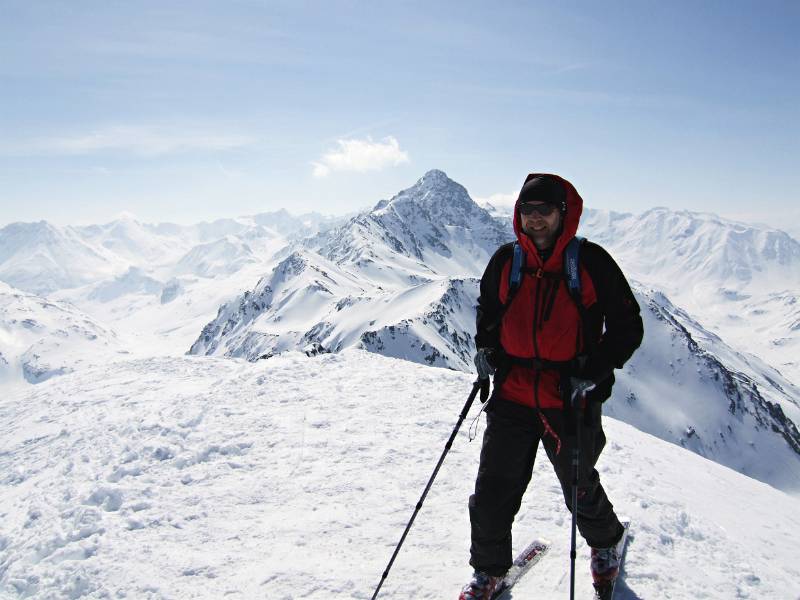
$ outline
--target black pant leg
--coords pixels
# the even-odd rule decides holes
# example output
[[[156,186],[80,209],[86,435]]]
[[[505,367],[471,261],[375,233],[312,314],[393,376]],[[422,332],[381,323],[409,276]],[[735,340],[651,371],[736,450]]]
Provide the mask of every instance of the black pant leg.
[[[601,483],[599,474],[595,467],[607,440],[601,426],[601,406],[595,403],[589,405],[588,410],[592,411],[589,420],[581,419],[579,424],[580,440],[578,488],[577,527],[589,546],[601,548],[614,545],[620,538],[623,532],[623,528]],[[548,410],[544,413],[553,427],[559,433],[562,443],[560,451],[557,455],[555,440],[550,436],[543,437],[543,444],[561,485],[567,507],[572,511],[572,451],[574,438],[567,433],[563,410]]]
[[[511,529],[514,518],[520,507],[521,500],[530,480],[540,437],[540,428],[534,410],[494,397],[487,411],[487,428],[484,434],[479,467],[474,493],[469,500],[471,527],[471,554],[470,563],[475,569],[494,575],[503,575],[512,565],[512,546]]]

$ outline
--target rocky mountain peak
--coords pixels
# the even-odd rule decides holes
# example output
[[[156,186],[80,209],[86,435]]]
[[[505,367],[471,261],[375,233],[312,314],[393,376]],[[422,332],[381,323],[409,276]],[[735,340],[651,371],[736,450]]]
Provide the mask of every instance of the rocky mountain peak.
[[[398,193],[389,202],[377,204],[373,213],[394,210],[403,220],[422,217],[437,225],[450,225],[471,228],[479,222],[487,224],[489,217],[488,213],[474,202],[464,187],[451,179],[443,171],[434,169],[427,172],[412,186]]]

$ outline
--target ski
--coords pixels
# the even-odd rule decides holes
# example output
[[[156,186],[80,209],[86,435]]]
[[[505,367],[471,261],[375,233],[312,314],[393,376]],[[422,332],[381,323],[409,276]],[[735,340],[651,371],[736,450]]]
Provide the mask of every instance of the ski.
[[[614,597],[616,583],[619,578],[619,574],[613,581],[603,585],[599,585],[595,584],[595,600],[614,600],[615,596]],[[620,575],[622,570],[628,536],[630,524],[630,521],[623,521],[624,532],[620,540],[617,544],[617,553],[620,559]]]
[[[517,557],[501,583],[492,595],[491,600],[499,600],[506,597],[507,592],[541,559],[548,550],[550,546],[548,541],[537,539],[527,546]]]

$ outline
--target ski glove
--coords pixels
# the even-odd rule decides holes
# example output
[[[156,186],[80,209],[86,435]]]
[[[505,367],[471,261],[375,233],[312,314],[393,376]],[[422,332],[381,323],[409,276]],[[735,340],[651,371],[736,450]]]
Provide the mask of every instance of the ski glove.
[[[491,363],[491,358],[494,350],[488,348],[478,348],[474,361],[480,382],[480,402],[485,403],[489,397],[490,393],[490,381],[489,377],[495,373],[495,368]]]
[[[474,363],[476,367],[478,378],[482,380],[487,379],[495,373],[495,368],[491,363],[491,359],[493,352],[491,348],[478,348],[474,358]]]

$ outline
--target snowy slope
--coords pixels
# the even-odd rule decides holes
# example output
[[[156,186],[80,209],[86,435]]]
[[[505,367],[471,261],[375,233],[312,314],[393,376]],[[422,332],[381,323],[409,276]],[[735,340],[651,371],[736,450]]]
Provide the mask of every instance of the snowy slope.
[[[0,282],[0,386],[24,381],[38,383],[85,366],[110,361],[125,353],[124,347],[114,332],[68,304],[53,301],[19,290]]]
[[[296,352],[255,363],[199,357],[138,360],[66,375],[0,402],[0,597],[40,600],[55,598],[237,598],[278,597],[288,599],[369,598],[453,426],[472,383],[468,375],[355,351],[309,358]],[[598,467],[619,513],[633,518],[633,529],[621,585],[626,598],[793,599],[797,597],[796,539],[800,526],[798,499],[613,420],[605,419],[609,443]],[[409,598],[409,580],[414,582],[414,599],[452,598],[468,577],[469,526],[466,504],[474,482],[480,442],[467,442],[467,422],[457,439],[379,597]],[[515,596],[556,600],[568,595],[569,518],[556,480],[542,452],[515,526],[514,548],[520,548],[536,535],[552,540],[552,551],[519,586]],[[591,597],[587,547],[579,543],[578,597]]]
[[[642,308],[645,334],[642,345],[621,371],[617,371],[613,398],[607,402],[606,413],[664,440],[680,445],[701,455],[779,488],[800,493],[800,435],[796,424],[800,422],[800,390],[773,369],[732,349],[716,336],[708,332],[659,292],[636,290],[636,298]]]

